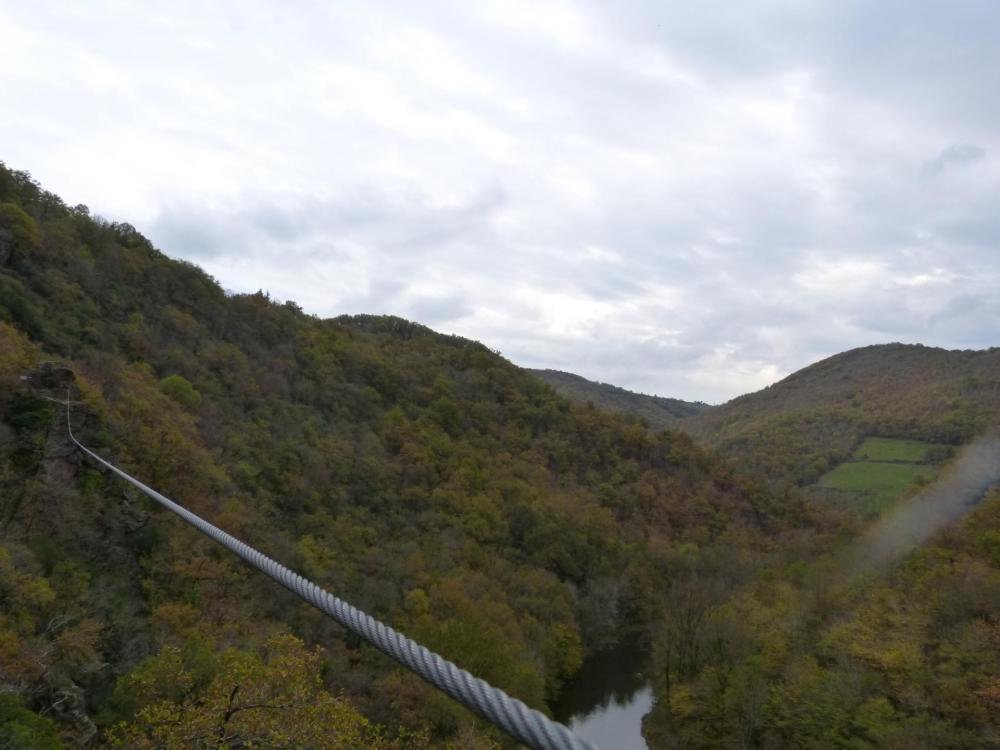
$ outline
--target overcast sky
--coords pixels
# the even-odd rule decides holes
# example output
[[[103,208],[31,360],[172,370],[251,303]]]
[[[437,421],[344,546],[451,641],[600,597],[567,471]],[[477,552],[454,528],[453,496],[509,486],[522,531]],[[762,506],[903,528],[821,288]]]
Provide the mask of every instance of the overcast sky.
[[[110,219],[133,223],[167,254],[200,264],[230,291],[266,290],[323,317],[346,313],[391,313],[482,341],[520,365],[563,369],[639,391],[716,402],[762,387],[819,358],[871,342],[906,341],[961,349],[1000,345],[1000,3],[987,0],[669,2],[665,0],[410,2],[0,2],[0,161],[33,174],[43,186]]]

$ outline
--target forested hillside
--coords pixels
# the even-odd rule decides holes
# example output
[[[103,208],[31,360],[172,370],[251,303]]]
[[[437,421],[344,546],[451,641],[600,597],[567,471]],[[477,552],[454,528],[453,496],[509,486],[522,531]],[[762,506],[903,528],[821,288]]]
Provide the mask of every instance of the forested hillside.
[[[995,490],[973,511],[986,486],[1000,478],[1000,444],[996,437],[1000,407],[1000,349],[970,352],[894,344],[854,350],[817,363],[760,392],[744,396],[677,423],[780,494],[806,498],[815,511],[831,512],[841,540],[782,569],[771,566],[737,588],[719,594],[714,581],[697,572],[674,581],[656,647],[655,707],[644,723],[651,748],[984,748],[1000,748],[1000,559],[996,554],[1000,530],[1000,494]],[[969,513],[954,529],[947,525]]]
[[[984,486],[997,479],[1000,447],[995,435],[1000,413],[1000,350],[956,351],[893,344],[853,350],[819,362],[762,391],[670,421],[790,502],[802,498],[838,532],[839,539],[821,549],[803,550],[792,564],[764,566],[738,582],[711,564],[673,570],[663,592],[667,602],[654,645],[654,707],[643,723],[651,750],[674,748],[1000,748],[1000,494],[995,490],[972,512]],[[561,391],[614,412],[621,406],[593,395],[594,383]],[[971,514],[952,529],[947,525],[967,512]]]
[[[697,414],[708,408],[707,404],[633,392],[610,384],[595,382],[571,373],[547,369],[528,369],[531,373],[553,387],[557,392],[579,403],[592,403],[595,407],[629,416],[647,422],[651,427],[659,429],[673,427],[677,420]]]
[[[958,352],[894,345],[855,350],[819,363],[764,391],[670,422],[694,434],[651,429],[654,420],[603,412],[604,402],[574,403],[477,342],[441,335],[415,323],[377,315],[321,320],[263,293],[229,295],[197,267],[167,258],[131,227],[92,217],[84,206],[68,207],[24,174],[0,168],[0,748],[490,748],[511,742],[85,460],[67,440],[64,409],[19,379],[42,362],[58,360],[76,371],[72,417],[82,441],[159,490],[532,705],[545,709],[587,655],[626,639],[651,644],[656,705],[645,724],[651,747],[981,747],[1000,746],[1000,576],[996,492],[964,522],[904,557],[898,553],[875,571],[859,572],[853,553],[866,523],[962,466],[963,444],[988,431],[1000,410],[1000,351]]]
[[[860,573],[851,554],[825,555],[814,562],[794,564],[778,575],[762,575],[726,599],[701,586],[691,586],[687,595],[696,620],[668,618],[657,647],[657,704],[645,722],[651,748],[863,748],[984,750],[1000,746],[1000,492],[994,491],[959,524],[885,569]]]
[[[25,388],[19,377],[42,361],[59,360],[76,371],[74,428],[83,441],[147,483],[534,706],[543,708],[588,652],[657,631],[674,571],[713,570],[733,586],[760,567],[818,546],[825,531],[800,502],[776,502],[683,434],[658,431],[571,402],[478,343],[436,333],[404,320],[373,315],[322,321],[263,293],[229,296],[201,269],[163,256],[131,226],[99,219],[39,188],[28,175],[0,167],[0,733],[12,747],[443,747],[482,748],[505,740],[440,696],[89,463],[67,441],[61,407]]]
[[[677,427],[738,460],[757,474],[801,486],[811,484],[829,469],[847,459],[865,436],[908,438],[934,443],[960,445],[999,421],[1000,409],[1000,347],[981,351],[951,351],[917,345],[889,344],[852,350],[815,363],[762,390],[735,399],[677,423]]]

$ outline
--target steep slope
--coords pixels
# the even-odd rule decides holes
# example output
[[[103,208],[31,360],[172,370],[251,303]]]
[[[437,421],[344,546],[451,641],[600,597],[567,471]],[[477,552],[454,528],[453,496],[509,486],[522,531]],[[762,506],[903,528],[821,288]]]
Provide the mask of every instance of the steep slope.
[[[804,493],[790,485],[808,485],[834,464],[858,480],[866,467],[877,474],[922,466],[932,477],[908,488],[897,487],[885,514],[840,514],[841,542],[784,567],[771,567],[727,595],[719,595],[700,571],[670,581],[668,606],[655,651],[655,706],[643,723],[651,748],[755,747],[992,748],[1000,741],[1000,630],[995,613],[1000,610],[1000,495],[994,485],[1000,470],[1000,446],[995,433],[1000,406],[1000,351],[952,351],[894,344],[850,351],[815,364],[758,393],[745,396],[679,423],[793,496],[809,496],[817,507],[829,501],[811,487]],[[869,518],[880,519],[855,537]]]
[[[246,569],[85,461],[67,444],[59,407],[23,387],[19,376],[43,360],[59,358],[78,374],[76,429],[86,442],[153,486],[524,700],[542,707],[589,651],[650,629],[664,606],[658,580],[680,562],[702,554],[743,572],[773,554],[783,534],[814,535],[802,505],[776,504],[682,434],[653,432],[615,416],[575,406],[483,346],[395,318],[369,315],[322,321],[261,294],[228,296],[199,268],[164,257],[129,225],[104,222],[42,190],[27,175],[0,168],[0,569],[0,691],[17,699],[0,707],[27,732],[46,737],[52,720],[65,738],[81,746],[201,746],[191,738],[228,736],[265,745],[283,730],[301,747],[367,746],[376,742],[367,721],[384,723],[382,746],[482,746],[485,730],[469,716]],[[282,707],[270,724],[255,710],[230,711],[240,685],[256,685],[257,702]],[[315,739],[317,716],[335,733]]]
[[[995,489],[977,509],[974,502],[997,474],[1000,457],[994,433],[1000,411],[1000,349],[972,352],[893,344],[854,350],[817,363],[772,386],[677,423],[791,496],[808,496],[817,507],[849,509],[810,488],[804,493],[792,485],[810,485],[833,465],[860,480],[864,466],[881,475],[920,465],[941,478],[924,489],[897,487],[880,520],[854,538],[865,522],[881,513],[842,513],[836,523],[853,542],[836,544],[781,569],[773,567],[726,595],[719,595],[700,571],[671,581],[668,606],[656,648],[656,703],[644,724],[651,748],[755,747],[984,748],[997,747],[1000,640],[995,614],[1000,609],[999,496]],[[969,443],[953,463],[940,467],[957,445]]]
[[[916,550],[885,575],[844,579],[829,560],[810,566],[798,565],[779,576],[753,583],[725,602],[704,605],[695,642],[702,648],[697,666],[689,671],[669,660],[666,635],[658,651],[658,675],[671,669],[673,681],[657,680],[657,706],[644,722],[651,749],[725,747],[949,748],[959,750],[996,748],[1000,739],[1000,627],[995,616],[1000,606],[1000,492],[994,491],[963,521]]]
[[[761,391],[738,398],[679,422],[677,426],[765,475],[802,485],[811,483],[832,466],[846,459],[864,436],[908,438],[955,445],[963,443],[996,422],[1000,411],[1000,350],[951,351],[917,345],[889,344],[855,349],[820,361]]]
[[[709,405],[699,402],[689,402],[677,399],[636,393],[610,384],[595,382],[572,373],[547,369],[528,369],[528,371],[554,388],[557,392],[578,403],[591,403],[597,408],[626,415],[646,421],[650,426],[660,429],[670,427],[679,419],[695,415],[706,409]]]

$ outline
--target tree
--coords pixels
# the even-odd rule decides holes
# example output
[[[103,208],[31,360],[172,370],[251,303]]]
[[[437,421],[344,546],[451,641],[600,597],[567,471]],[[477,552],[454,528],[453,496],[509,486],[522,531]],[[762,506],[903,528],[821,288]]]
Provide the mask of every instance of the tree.
[[[319,652],[307,650],[301,640],[287,635],[270,638],[263,654],[229,649],[218,654],[206,655],[202,649],[165,646],[158,655],[145,661],[119,682],[116,692],[119,702],[135,709],[131,717],[110,731],[107,748],[175,750],[194,749],[232,750],[253,747],[346,750],[383,748],[378,732],[346,700],[332,696],[321,686]]]
[[[33,219],[29,216],[18,206],[12,203],[0,203],[0,266],[5,266],[8,262],[19,260],[39,245],[39,236],[38,229]]]
[[[63,746],[59,739],[55,726],[51,721],[36,714],[19,705],[15,698],[10,694],[0,693],[0,748],[7,750],[62,750]]]
[[[187,379],[179,375],[171,375],[159,381],[160,390],[166,395],[190,411],[197,409],[201,402],[201,395],[192,385]]]

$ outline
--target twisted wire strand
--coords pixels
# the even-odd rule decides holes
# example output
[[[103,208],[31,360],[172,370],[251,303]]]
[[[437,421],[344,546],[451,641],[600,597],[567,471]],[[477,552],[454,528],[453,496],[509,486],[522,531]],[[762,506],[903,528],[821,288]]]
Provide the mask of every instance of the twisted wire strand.
[[[264,574],[280,584],[475,713],[503,730],[519,741],[537,750],[599,750],[596,746],[576,736],[571,730],[442,657],[357,608],[335,596],[215,526],[124,472],[82,444],[72,432],[69,403],[67,398],[67,429],[72,442],[86,454]]]

